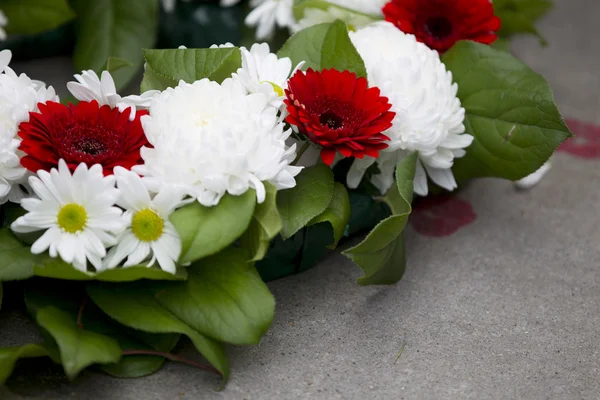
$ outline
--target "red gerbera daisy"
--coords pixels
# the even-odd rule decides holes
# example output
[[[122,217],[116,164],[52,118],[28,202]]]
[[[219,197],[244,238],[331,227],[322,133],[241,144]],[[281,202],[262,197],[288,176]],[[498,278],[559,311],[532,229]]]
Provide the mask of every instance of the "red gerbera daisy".
[[[424,43],[429,47],[440,52],[445,52],[453,46],[458,40],[469,40],[487,44],[493,43],[497,38],[496,32],[501,28],[501,20],[495,15],[491,0],[393,0],[384,6],[383,11],[386,20],[391,22],[404,32],[414,34],[419,41]]]
[[[389,146],[385,141],[390,139],[383,132],[391,127],[395,113],[389,111],[391,106],[386,97],[381,97],[378,87],[368,88],[367,80],[348,71],[340,72],[334,69],[317,72],[309,68],[306,73],[299,71],[289,80],[285,103],[289,114],[286,121],[298,127],[301,133],[314,143],[322,147],[321,157],[326,164],[331,165],[337,151],[346,157],[363,158],[365,155],[378,158],[378,151]]]
[[[133,121],[129,120],[130,110],[126,109],[122,112],[107,105],[99,106],[98,101],[86,102],[82,101],[75,105],[66,106],[55,102],[39,103],[39,113],[30,113],[30,120],[20,125],[18,134],[23,139],[19,148],[26,154],[21,160],[21,164],[30,171],[47,170],[57,166],[59,159],[63,158],[73,172],[82,161],[88,165],[101,164],[105,175],[111,175],[114,167],[119,165],[129,170],[132,166],[144,163],[139,153],[143,145],[149,146],[140,122],[140,117],[148,113],[140,110]]]

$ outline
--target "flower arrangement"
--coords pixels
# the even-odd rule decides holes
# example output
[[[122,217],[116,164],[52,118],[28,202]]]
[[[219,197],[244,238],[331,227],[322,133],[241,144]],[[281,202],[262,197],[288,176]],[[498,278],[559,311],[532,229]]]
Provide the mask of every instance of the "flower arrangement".
[[[393,0],[381,5],[387,21],[354,22],[341,16],[356,9],[318,0],[296,1],[296,13],[316,8],[336,18],[299,29],[276,54],[265,42],[246,48],[227,44],[198,49],[144,49],[145,70],[140,95],[120,96],[112,75],[130,65],[114,57],[99,76],[93,70],[85,70],[66,86],[77,101],[62,105],[52,88],[10,69],[10,51],[0,51],[1,132],[0,193],[3,214],[0,245],[4,259],[0,273],[8,298],[23,296],[27,311],[44,335],[45,342],[0,349],[0,382],[5,382],[19,358],[47,356],[62,366],[70,379],[92,364],[114,376],[137,377],[154,373],[167,359],[186,362],[228,378],[230,372],[224,345],[256,345],[272,323],[275,300],[263,281],[312,266],[329,249],[358,232],[370,231],[360,243],[342,252],[363,271],[359,285],[393,284],[403,277],[407,252],[403,232],[412,210],[413,197],[453,190],[477,176],[519,180],[541,169],[561,143],[571,136],[545,80],[505,51],[491,47],[501,23],[487,0],[459,1],[423,1]],[[171,354],[181,335],[187,336],[208,363],[200,364]],[[265,0],[253,11],[271,9],[274,0]]]

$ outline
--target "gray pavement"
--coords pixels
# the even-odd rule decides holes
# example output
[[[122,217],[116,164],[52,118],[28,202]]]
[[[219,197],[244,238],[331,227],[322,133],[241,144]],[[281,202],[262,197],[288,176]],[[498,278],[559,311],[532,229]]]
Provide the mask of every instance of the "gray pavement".
[[[408,269],[403,281],[392,287],[359,287],[354,282],[360,271],[344,258],[335,254],[310,271],[269,284],[277,300],[276,321],[259,346],[231,348],[232,380],[223,391],[217,391],[218,383],[213,377],[183,365],[170,363],[154,376],[135,380],[120,380],[89,371],[68,385],[57,370],[37,360],[20,368],[0,397],[6,399],[215,399],[600,399],[600,159],[582,159],[566,153],[558,153],[551,174],[533,191],[517,192],[511,183],[489,179],[474,182],[458,195],[471,203],[478,219],[451,236],[440,238],[426,237],[409,228],[407,233]],[[600,48],[597,31],[600,3],[595,0],[557,0],[557,9],[542,22],[540,29],[551,45],[541,49],[534,38],[518,39],[515,51],[536,70],[544,74],[555,90],[557,101],[567,117],[600,124]],[[7,315],[0,318],[0,345],[24,343],[27,322]],[[47,66],[47,81],[56,85],[67,78]],[[196,357],[187,345],[181,353]],[[55,65],[66,65],[63,60],[52,60]],[[404,352],[396,358],[405,341]]]

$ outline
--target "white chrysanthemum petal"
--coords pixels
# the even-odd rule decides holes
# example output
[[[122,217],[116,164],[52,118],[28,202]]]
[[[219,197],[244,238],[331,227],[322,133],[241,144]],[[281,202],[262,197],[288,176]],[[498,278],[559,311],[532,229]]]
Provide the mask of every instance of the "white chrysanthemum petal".
[[[39,111],[37,107],[38,103],[44,103],[48,101],[59,101],[52,87],[46,88],[42,82],[32,80],[24,74],[18,75],[8,66],[12,56],[10,50],[2,50],[0,55],[0,179],[2,186],[0,197],[0,204],[10,201],[18,202],[23,195],[20,186],[27,184],[28,172],[21,166],[18,149],[21,141],[17,137],[18,125],[29,120],[29,113]]]
[[[161,187],[169,187],[184,192],[206,206],[216,205],[225,194],[240,195],[250,188],[256,189],[259,201],[263,201],[262,192],[264,188],[260,182],[267,181],[277,185],[283,177],[286,187],[293,185],[289,178],[298,174],[301,169],[289,165],[295,157],[284,142],[289,133],[283,131],[283,124],[278,122],[277,110],[269,105],[269,96],[262,93],[248,94],[239,80],[227,79],[221,84],[204,79],[190,84],[181,81],[177,88],[167,89],[153,100],[149,115],[141,118],[143,128],[153,148],[142,148],[141,155],[146,163],[133,169],[144,176],[148,187],[157,190]],[[287,175],[280,175],[285,170]]]
[[[379,87],[383,96],[388,97],[396,114],[392,128],[383,133],[390,137],[389,147],[381,152],[377,163],[381,164],[394,158],[386,157],[386,153],[397,152],[400,157],[412,152],[418,152],[420,161],[417,167],[418,177],[415,177],[415,194],[427,194],[427,185],[426,170],[434,182],[449,190],[455,189],[456,185],[451,170],[455,158],[464,155],[463,149],[471,144],[473,137],[464,133],[464,110],[456,96],[457,86],[452,80],[452,76],[440,60],[437,52],[416,41],[415,36],[404,33],[388,22],[378,22],[350,34],[350,38],[365,62],[370,85]],[[360,181],[366,170],[359,161],[356,167],[351,168],[350,187],[355,187]],[[394,180],[382,176],[375,179],[378,187],[384,194],[389,188]],[[393,174],[394,166],[388,166],[383,168],[381,174]]]
[[[81,163],[72,176],[65,162],[61,159],[57,170],[53,169],[49,172],[39,170],[38,177],[30,177],[32,189],[39,198],[24,199],[24,204],[28,213],[16,220],[10,227],[16,232],[30,232],[45,230],[44,234],[32,245],[31,250],[35,255],[48,249],[51,257],[59,257],[81,271],[87,271],[87,260],[96,267],[100,267],[100,259],[106,255],[106,247],[115,243],[114,234],[125,228],[120,218],[121,210],[113,206],[118,196],[118,191],[110,186],[114,184],[114,177],[103,177],[102,166],[89,168]],[[86,194],[96,193],[100,201],[81,201],[86,199]]]

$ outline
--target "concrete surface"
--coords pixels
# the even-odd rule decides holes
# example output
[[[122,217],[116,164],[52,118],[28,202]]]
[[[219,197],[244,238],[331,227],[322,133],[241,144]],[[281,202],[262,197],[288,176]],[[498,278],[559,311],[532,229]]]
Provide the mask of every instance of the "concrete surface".
[[[599,361],[600,353],[600,159],[585,160],[560,152],[548,177],[532,192],[517,192],[508,181],[478,180],[458,195],[472,204],[478,220],[446,238],[425,237],[408,228],[409,268],[403,281],[393,287],[359,287],[354,282],[360,271],[338,254],[308,272],[269,284],[278,301],[276,322],[259,346],[231,349],[232,378],[224,391],[217,391],[217,380],[190,367],[171,363],[151,377],[135,380],[118,380],[89,371],[69,385],[60,376],[60,371],[41,361],[23,363],[0,396],[6,399],[249,399],[600,399]],[[516,41],[517,53],[551,82],[565,116],[600,124],[600,48],[597,31],[600,3],[595,0],[558,0],[556,10],[543,21],[540,29],[551,45],[542,49],[532,37]],[[24,343],[27,322],[8,315],[0,319],[0,345]],[[47,75],[50,83],[59,84],[62,77]],[[181,353],[194,357],[188,345]],[[395,358],[405,341],[405,348],[399,359]]]

